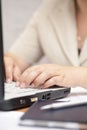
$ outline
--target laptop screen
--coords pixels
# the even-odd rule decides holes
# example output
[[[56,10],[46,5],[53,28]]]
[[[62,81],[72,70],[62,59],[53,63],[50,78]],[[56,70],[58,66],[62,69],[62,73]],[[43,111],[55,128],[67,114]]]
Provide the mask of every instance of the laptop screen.
[[[3,36],[2,33],[3,35],[2,30],[2,11],[1,6],[2,8],[1,4],[1,0],[0,1],[0,100],[1,102],[4,98],[4,73],[5,75],[4,70],[4,66],[3,53]]]

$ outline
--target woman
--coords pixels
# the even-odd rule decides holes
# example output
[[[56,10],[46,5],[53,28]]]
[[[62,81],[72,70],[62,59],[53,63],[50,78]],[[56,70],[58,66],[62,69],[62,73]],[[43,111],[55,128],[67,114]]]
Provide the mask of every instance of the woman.
[[[26,87],[31,84],[34,88],[38,87],[45,88],[49,87],[54,84],[62,86],[70,87],[81,86],[87,88],[87,54],[86,50],[87,46],[87,38],[86,40],[87,32],[87,0],[45,0],[42,5],[35,14],[33,18],[24,32],[21,36],[5,56],[6,79],[7,82],[12,82],[10,81],[15,80],[20,86],[21,87]],[[50,64],[46,64],[38,65],[31,67],[30,66],[34,63],[40,59],[43,54],[45,54],[48,58],[50,60]]]

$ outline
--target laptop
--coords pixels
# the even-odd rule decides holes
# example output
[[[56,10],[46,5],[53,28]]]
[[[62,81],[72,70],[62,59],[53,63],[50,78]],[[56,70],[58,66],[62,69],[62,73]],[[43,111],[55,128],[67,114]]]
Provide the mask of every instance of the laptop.
[[[66,97],[70,92],[70,88],[65,88],[62,86],[57,86],[55,85],[47,89],[33,89],[29,86],[28,88],[23,88],[17,87],[15,82],[14,82],[10,84],[4,82],[5,80],[5,72],[3,56],[3,35],[2,30],[3,32],[2,23],[2,17],[1,0],[0,1],[0,110],[4,110],[5,111],[9,110],[13,110],[22,108],[30,106],[35,102],[39,100],[44,100],[60,98]]]

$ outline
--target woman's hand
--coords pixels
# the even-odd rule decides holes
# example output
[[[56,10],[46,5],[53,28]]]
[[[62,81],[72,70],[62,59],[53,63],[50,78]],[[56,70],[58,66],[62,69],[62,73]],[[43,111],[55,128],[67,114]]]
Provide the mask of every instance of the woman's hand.
[[[12,83],[10,82],[14,81],[18,81],[20,77],[21,74],[25,68],[27,68],[28,65],[26,64],[24,64],[24,62],[18,59],[12,55],[11,54],[7,54],[4,56],[5,70],[6,82]]]
[[[31,67],[25,70],[24,72],[21,76],[19,80],[20,84],[21,87],[25,87],[29,85],[30,85],[34,88],[40,87],[43,88],[47,88],[53,85],[57,85],[67,87],[72,87],[76,86],[80,85],[78,86],[83,86],[87,85],[87,76],[86,72],[87,70],[85,71],[86,68],[80,67],[72,67],[60,66],[56,64],[42,64],[44,65],[39,65]]]

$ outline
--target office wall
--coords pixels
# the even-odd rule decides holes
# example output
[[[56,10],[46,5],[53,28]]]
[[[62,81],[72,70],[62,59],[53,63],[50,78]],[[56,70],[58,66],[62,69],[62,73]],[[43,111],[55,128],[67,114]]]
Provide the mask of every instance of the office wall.
[[[24,29],[27,23],[30,19],[35,11],[41,3],[42,0],[2,0],[2,5],[3,21],[3,25],[4,41],[4,47],[5,53],[8,49],[15,41],[19,36],[20,34]]]

